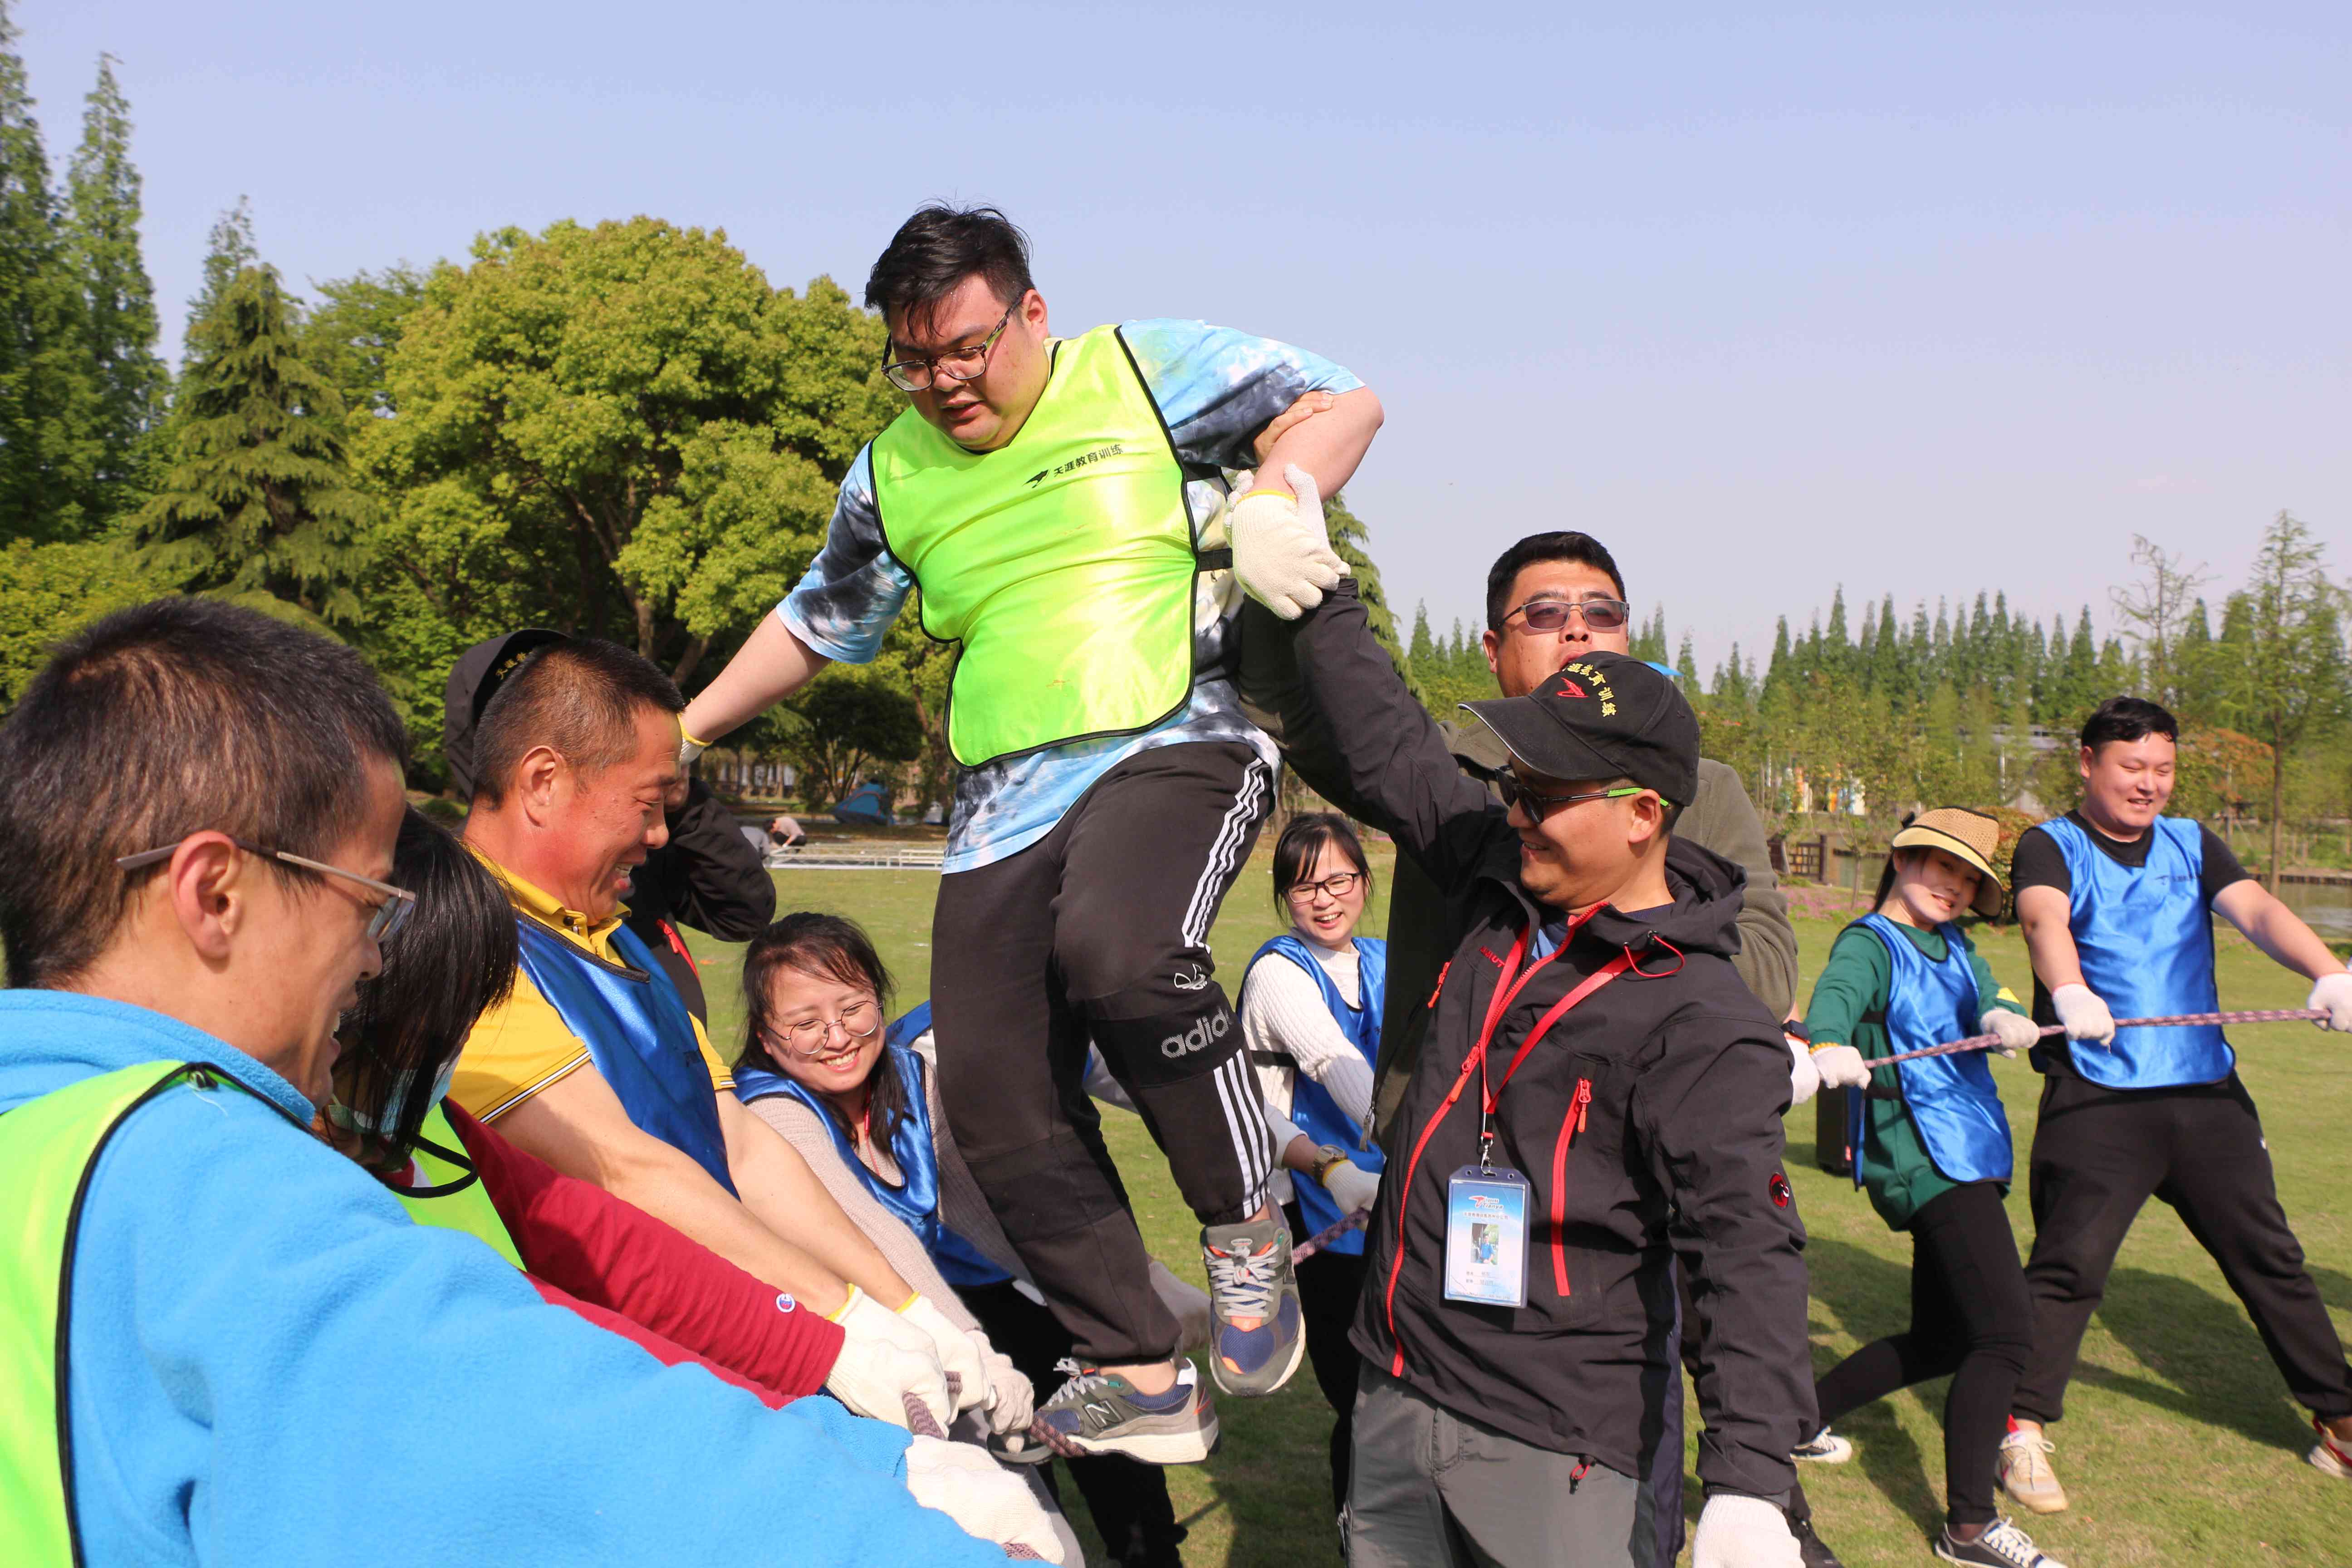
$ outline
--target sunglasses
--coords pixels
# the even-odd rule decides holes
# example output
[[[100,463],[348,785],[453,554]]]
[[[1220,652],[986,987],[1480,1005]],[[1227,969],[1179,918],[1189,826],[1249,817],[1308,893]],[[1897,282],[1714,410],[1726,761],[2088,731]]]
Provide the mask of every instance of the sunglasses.
[[[1532,790],[1507,773],[1496,780],[1496,788],[1507,806],[1524,806],[1531,819],[1539,820],[1555,809],[1580,802],[1599,799],[1623,798],[1648,793],[1646,786],[1632,785],[1571,794],[1549,794]]]
[[[415,893],[350,870],[288,852],[259,846],[225,835],[238,849],[259,857],[275,859],[311,872],[348,879],[383,895],[373,909],[366,933],[370,940],[382,943],[404,927],[415,906]],[[127,871],[140,870],[168,860],[185,839],[153,849],[116,858],[117,867]]]
[[[1522,620],[1528,630],[1539,633],[1556,633],[1566,627],[1571,614],[1581,614],[1588,628],[1596,631],[1616,630],[1627,625],[1631,607],[1623,600],[1595,598],[1575,601],[1546,598],[1528,602],[1504,617],[1507,627],[1513,619]]]

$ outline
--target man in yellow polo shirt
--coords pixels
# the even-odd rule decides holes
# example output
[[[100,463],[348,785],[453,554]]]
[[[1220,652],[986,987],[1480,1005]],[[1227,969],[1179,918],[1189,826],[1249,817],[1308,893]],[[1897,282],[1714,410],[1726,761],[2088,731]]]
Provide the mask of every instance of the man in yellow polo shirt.
[[[571,638],[541,649],[503,683],[484,711],[478,734],[476,795],[465,841],[503,882],[516,909],[522,959],[512,994],[478,1019],[452,1079],[451,1097],[515,1142],[564,1173],[601,1184],[780,1289],[782,1304],[805,1305],[839,1321],[849,1337],[828,1388],[861,1413],[905,1424],[904,1394],[917,1394],[942,1420],[991,1399],[979,1349],[901,1278],[845,1216],[796,1152],[727,1092],[732,1079],[666,974],[622,919],[631,871],[667,839],[663,800],[677,779],[681,697],[673,682],[640,656],[608,642]],[[960,1389],[950,1402],[946,1373],[958,1373]]]

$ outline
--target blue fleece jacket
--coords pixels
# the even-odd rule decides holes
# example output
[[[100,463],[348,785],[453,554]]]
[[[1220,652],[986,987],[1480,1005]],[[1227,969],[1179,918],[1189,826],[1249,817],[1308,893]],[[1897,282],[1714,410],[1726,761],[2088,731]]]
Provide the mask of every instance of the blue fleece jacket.
[[[83,1077],[157,1059],[211,1060],[270,1103],[226,1088],[173,1087],[132,1116],[103,1152],[89,1193],[77,1255],[69,1380],[79,1516],[90,1564],[317,1563],[390,1558],[421,1563],[1003,1563],[1002,1552],[915,1503],[903,1484],[907,1434],[813,1397],[774,1412],[696,1367],[664,1368],[642,1350],[543,1301],[514,1269],[474,1238],[415,1223],[383,1188],[270,1106],[307,1121],[312,1109],[286,1079],[214,1037],[144,1009],[52,991],[0,992],[0,1113]]]

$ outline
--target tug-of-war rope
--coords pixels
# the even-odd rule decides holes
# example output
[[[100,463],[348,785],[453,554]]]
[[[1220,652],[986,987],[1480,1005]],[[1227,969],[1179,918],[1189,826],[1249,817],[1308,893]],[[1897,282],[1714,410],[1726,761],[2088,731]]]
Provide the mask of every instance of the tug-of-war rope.
[[[2294,1021],[2319,1021],[2330,1016],[2323,1009],[2275,1009],[2231,1011],[2116,1019],[2115,1028],[2147,1027],[2200,1026]],[[1866,1060],[1864,1065],[1874,1068],[1916,1059],[1994,1048],[2000,1044],[1998,1035],[1984,1034],[1918,1049]],[[2063,1025],[2043,1026],[2039,1033],[2045,1038],[2063,1034]]]

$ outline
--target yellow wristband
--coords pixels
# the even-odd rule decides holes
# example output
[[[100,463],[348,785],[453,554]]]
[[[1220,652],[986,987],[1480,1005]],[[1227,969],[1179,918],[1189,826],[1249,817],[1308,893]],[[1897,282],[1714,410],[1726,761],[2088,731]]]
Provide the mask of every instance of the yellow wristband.
[[[1810,1042],[1809,1048],[1809,1055],[1817,1053],[1822,1049],[1841,1044],[1842,1042],[1829,1041]]]
[[[690,732],[685,731],[681,724],[680,733],[683,741],[699,751],[708,750],[710,743],[694,737]]]
[[[921,1292],[918,1290],[911,1293],[906,1301],[895,1310],[898,1314],[902,1315],[911,1309],[916,1302],[921,1299]]]
[[[827,1314],[828,1321],[837,1324],[842,1322],[862,1292],[856,1284],[849,1284],[843,1306],[831,1314]]]
[[[1273,496],[1285,500],[1295,500],[1296,497],[1287,489],[1270,487],[1260,487],[1250,491],[1236,499],[1233,504],[1236,505],[1260,495]]]

